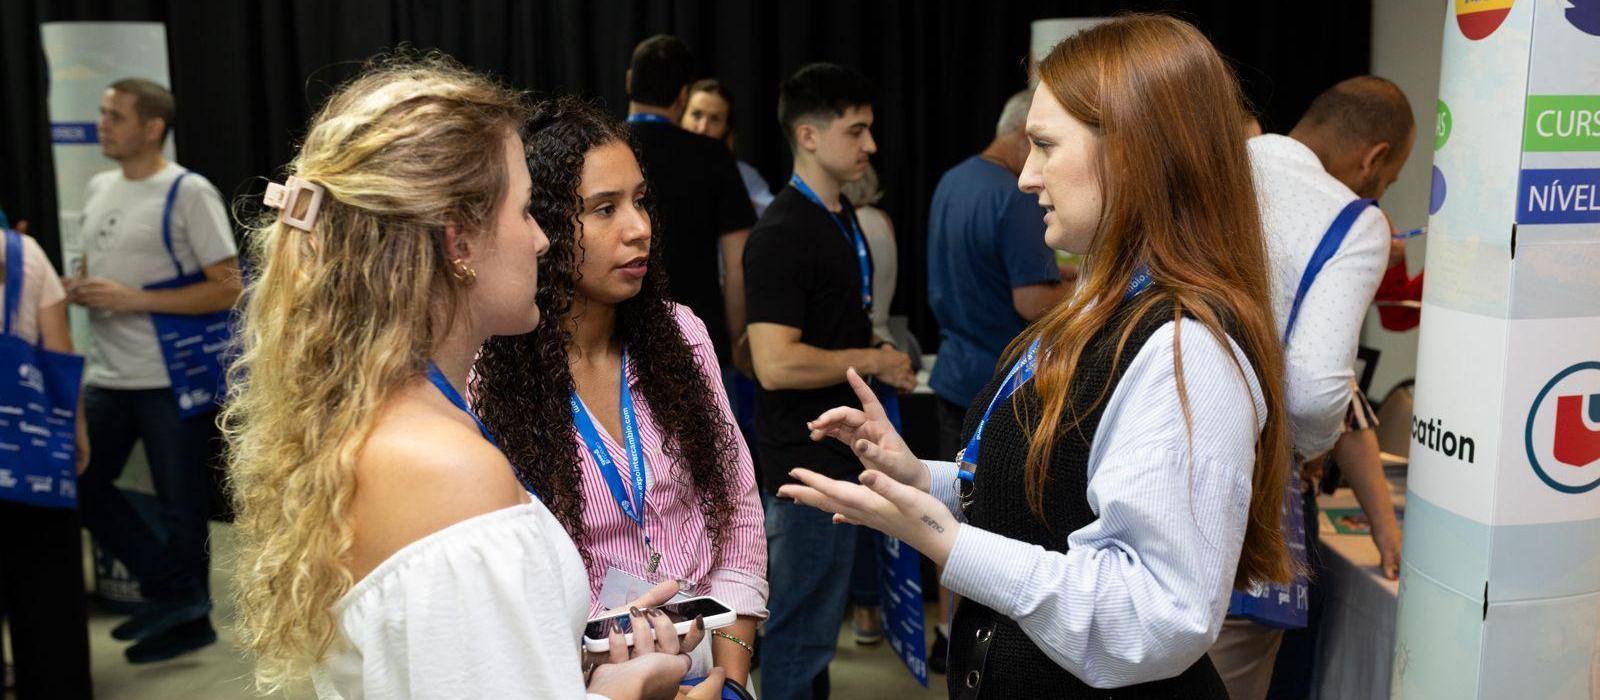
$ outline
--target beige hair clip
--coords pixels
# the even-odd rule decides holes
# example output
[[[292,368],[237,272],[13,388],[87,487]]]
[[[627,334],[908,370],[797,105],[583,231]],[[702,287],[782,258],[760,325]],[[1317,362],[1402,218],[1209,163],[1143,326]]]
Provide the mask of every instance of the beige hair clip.
[[[282,210],[281,219],[285,224],[310,233],[316,220],[325,192],[323,187],[312,182],[295,176],[289,176],[283,185],[269,182],[263,198],[263,204]]]

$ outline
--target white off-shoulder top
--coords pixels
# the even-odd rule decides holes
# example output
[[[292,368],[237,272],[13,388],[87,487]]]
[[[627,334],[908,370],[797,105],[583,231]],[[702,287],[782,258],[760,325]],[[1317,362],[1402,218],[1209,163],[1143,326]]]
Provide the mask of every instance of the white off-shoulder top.
[[[541,503],[534,502],[469,518],[414,542],[392,555],[352,588],[335,606],[342,638],[312,678],[320,699],[405,698],[578,698],[586,696],[580,664],[580,640],[590,602],[587,579],[580,556],[563,527]]]

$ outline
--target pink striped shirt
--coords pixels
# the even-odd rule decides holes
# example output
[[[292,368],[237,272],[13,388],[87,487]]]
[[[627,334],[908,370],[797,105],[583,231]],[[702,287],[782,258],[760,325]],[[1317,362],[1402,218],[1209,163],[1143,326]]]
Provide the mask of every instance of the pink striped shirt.
[[[719,561],[712,561],[712,544],[687,472],[669,458],[664,450],[663,437],[645,397],[638,389],[631,362],[626,372],[632,388],[640,441],[650,470],[645,500],[645,525],[652,543],[663,558],[654,577],[646,575],[648,552],[638,525],[621,512],[598,467],[575,427],[572,432],[582,464],[581,491],[584,505],[582,515],[592,567],[588,570],[591,598],[591,616],[600,612],[598,598],[608,566],[650,580],[682,579],[694,585],[693,595],[712,595],[730,606],[740,615],[765,618],[768,597],[766,543],[763,512],[758,498],[750,452],[738,431],[721,380],[719,363],[704,323],[685,306],[673,304],[673,313],[680,330],[690,345],[723,418],[723,427],[734,435],[734,463],[728,464],[737,501]],[[598,429],[626,492],[632,497],[631,470],[624,447],[606,429]]]

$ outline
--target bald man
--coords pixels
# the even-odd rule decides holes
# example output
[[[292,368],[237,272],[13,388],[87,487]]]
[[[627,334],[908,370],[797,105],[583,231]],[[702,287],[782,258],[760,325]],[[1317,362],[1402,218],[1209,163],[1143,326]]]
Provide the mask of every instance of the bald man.
[[[1302,276],[1315,250],[1339,213],[1358,199],[1378,199],[1397,178],[1410,153],[1417,132],[1408,99],[1392,82],[1371,75],[1344,80],[1318,96],[1288,136],[1267,134],[1250,138],[1249,145],[1269,258],[1274,309],[1281,338]],[[1353,369],[1362,321],[1387,265],[1391,227],[1378,207],[1365,207],[1302,299],[1294,331],[1285,348],[1285,385],[1295,465],[1309,474],[1345,431],[1347,414],[1357,396]],[[1259,700],[1268,696],[1268,688],[1294,688],[1284,697],[1304,697],[1309,691],[1310,668],[1308,652],[1318,610],[1313,609],[1310,624],[1294,643],[1285,643],[1285,631],[1230,614],[1210,654],[1234,700]],[[1374,527],[1374,538],[1398,558],[1399,530],[1380,462],[1342,465]],[[1312,476],[1302,480],[1306,551],[1315,557],[1316,513]],[[1277,680],[1272,673],[1280,645],[1286,647]]]

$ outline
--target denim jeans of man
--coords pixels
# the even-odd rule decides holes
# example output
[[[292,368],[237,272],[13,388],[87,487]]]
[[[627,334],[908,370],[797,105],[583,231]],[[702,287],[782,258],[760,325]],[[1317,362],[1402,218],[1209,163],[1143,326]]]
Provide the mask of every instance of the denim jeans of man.
[[[766,622],[762,645],[760,696],[765,700],[799,700],[813,698],[813,681],[828,668],[836,648],[841,622],[848,600],[858,527],[832,523],[832,514],[783,499],[773,499],[767,513],[766,525],[769,551],[770,617]]]
[[[91,448],[90,463],[78,482],[82,518],[99,546],[124,563],[140,582],[141,593],[147,600],[174,601],[198,600],[208,596],[209,555],[207,549],[209,502],[209,461],[213,453],[212,441],[217,432],[215,413],[183,419],[170,389],[116,390],[90,386],[84,389],[84,405]],[[122,474],[135,443],[142,440],[160,507],[160,523],[165,539],[139,513],[115,483]]]

